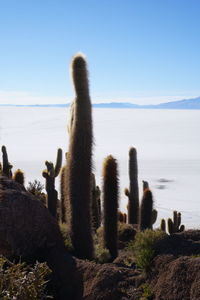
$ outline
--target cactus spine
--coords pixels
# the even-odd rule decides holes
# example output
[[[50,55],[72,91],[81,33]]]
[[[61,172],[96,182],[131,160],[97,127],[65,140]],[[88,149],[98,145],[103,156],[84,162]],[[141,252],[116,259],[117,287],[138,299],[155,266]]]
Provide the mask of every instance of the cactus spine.
[[[129,151],[129,178],[130,182],[129,189],[125,189],[125,193],[127,197],[128,195],[128,223],[131,224],[138,224],[139,214],[139,198],[138,179],[138,173],[137,158],[137,154],[136,149],[132,147]]]
[[[55,188],[55,179],[59,174],[61,168],[62,160],[62,150],[60,149],[58,149],[57,153],[57,157],[55,166],[55,168],[53,163],[47,161],[45,162],[47,169],[43,171],[42,175],[46,180],[45,188],[47,192],[47,206],[52,215],[55,217],[57,216],[57,196],[58,194]]]
[[[117,248],[117,234],[118,212],[118,178],[117,163],[115,159],[110,155],[104,160],[103,169],[103,197],[104,219],[103,236],[104,240],[104,247],[108,249],[110,254],[113,261],[117,256],[118,251]]]
[[[144,192],[141,204],[140,213],[140,230],[151,229],[152,227],[152,217],[153,203],[153,199],[151,191],[148,189],[147,188]]]
[[[13,177],[14,180],[24,186],[24,173],[19,169],[17,169],[14,174]]]
[[[5,146],[2,146],[2,157],[3,161],[2,174],[3,176],[7,176],[8,178],[12,178],[12,172],[11,170],[13,166],[9,163],[8,158],[7,151]]]
[[[70,226],[70,232],[75,255],[80,258],[87,259],[93,259],[93,243],[91,227],[91,214],[90,210],[91,206],[91,181],[92,159],[92,145],[93,141],[92,124],[91,103],[89,93],[88,78],[86,61],[82,55],[78,55],[73,58],[72,65],[72,75],[76,96],[73,105],[72,115],[69,131],[70,136],[67,168],[67,177],[66,175],[68,195],[71,209]]]

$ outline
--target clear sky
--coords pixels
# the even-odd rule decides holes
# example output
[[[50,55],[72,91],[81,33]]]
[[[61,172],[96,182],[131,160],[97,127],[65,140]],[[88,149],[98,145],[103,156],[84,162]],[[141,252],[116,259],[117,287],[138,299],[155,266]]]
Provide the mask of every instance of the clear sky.
[[[86,55],[88,60],[90,76],[91,97],[94,102],[127,101],[140,104],[156,103],[200,96],[200,0],[194,0],[39,0],[0,0],[0,103],[21,103],[25,104],[38,103],[68,103],[74,96],[69,71],[70,60],[73,55],[80,51]]]

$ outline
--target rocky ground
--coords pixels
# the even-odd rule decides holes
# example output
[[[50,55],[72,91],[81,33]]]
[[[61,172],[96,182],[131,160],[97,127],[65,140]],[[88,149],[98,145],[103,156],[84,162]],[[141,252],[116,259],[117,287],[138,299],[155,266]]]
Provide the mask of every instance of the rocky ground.
[[[158,244],[156,251],[156,255],[152,262],[150,271],[146,274],[141,271],[136,269],[134,263],[129,267],[124,264],[125,256],[130,254],[122,252],[114,264],[101,264],[103,265],[77,260],[78,269],[83,273],[84,288],[84,299],[91,300],[124,300],[128,299],[137,300],[147,299],[164,300],[196,300],[200,299],[200,256],[200,231],[194,230],[168,236]]]

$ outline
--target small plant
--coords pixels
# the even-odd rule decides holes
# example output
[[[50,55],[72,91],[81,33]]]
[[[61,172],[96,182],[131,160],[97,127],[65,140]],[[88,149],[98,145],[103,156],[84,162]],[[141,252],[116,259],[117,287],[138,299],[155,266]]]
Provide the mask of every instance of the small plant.
[[[131,242],[129,241],[134,240],[135,234],[136,236],[136,231],[132,225],[133,224],[129,224],[121,223],[119,221],[118,226],[118,241],[120,241],[126,243]]]
[[[44,186],[39,182],[41,181],[35,180],[33,182],[29,182],[27,187],[26,190],[35,196],[46,206],[47,199],[46,194],[42,192],[44,188]]]
[[[27,191],[31,193],[36,196],[39,194],[41,194],[44,188],[44,185],[41,184],[41,182],[35,179],[33,182],[28,182]]]
[[[154,296],[154,295],[151,288],[149,284],[146,283],[142,285],[141,288],[143,289],[143,293],[142,295],[145,299],[150,300],[152,300]]]
[[[159,240],[163,239],[166,235],[166,233],[162,231],[158,230],[159,231],[155,231],[148,229],[142,232],[138,232],[135,237],[135,240],[130,242],[128,246],[128,249],[133,251],[136,261],[137,267],[147,272],[149,270],[153,256],[154,258],[156,244]]]
[[[49,269],[45,263],[36,263],[33,267],[24,265],[26,263],[21,263],[15,264],[11,262],[5,258],[1,257],[0,260],[0,300],[39,300],[50,299],[47,295],[45,290],[47,281],[47,277],[50,273]]]
[[[96,262],[101,264],[105,263],[110,262],[111,258],[111,256],[109,250],[103,247],[99,244],[96,244],[95,247],[95,260]]]

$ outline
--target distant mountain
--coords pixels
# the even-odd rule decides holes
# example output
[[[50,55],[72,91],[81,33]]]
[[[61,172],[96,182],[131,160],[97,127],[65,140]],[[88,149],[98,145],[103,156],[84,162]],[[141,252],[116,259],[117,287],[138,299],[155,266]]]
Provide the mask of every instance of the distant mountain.
[[[103,103],[93,104],[93,107],[98,108],[124,108],[145,109],[196,109],[200,109],[200,96],[196,98],[190,99],[186,99],[177,101],[162,103],[154,105],[139,105],[131,103],[125,102],[119,102]],[[26,107],[67,107],[71,104],[67,103],[69,104],[48,104],[22,105],[2,104],[0,104],[0,106],[5,106]]]

